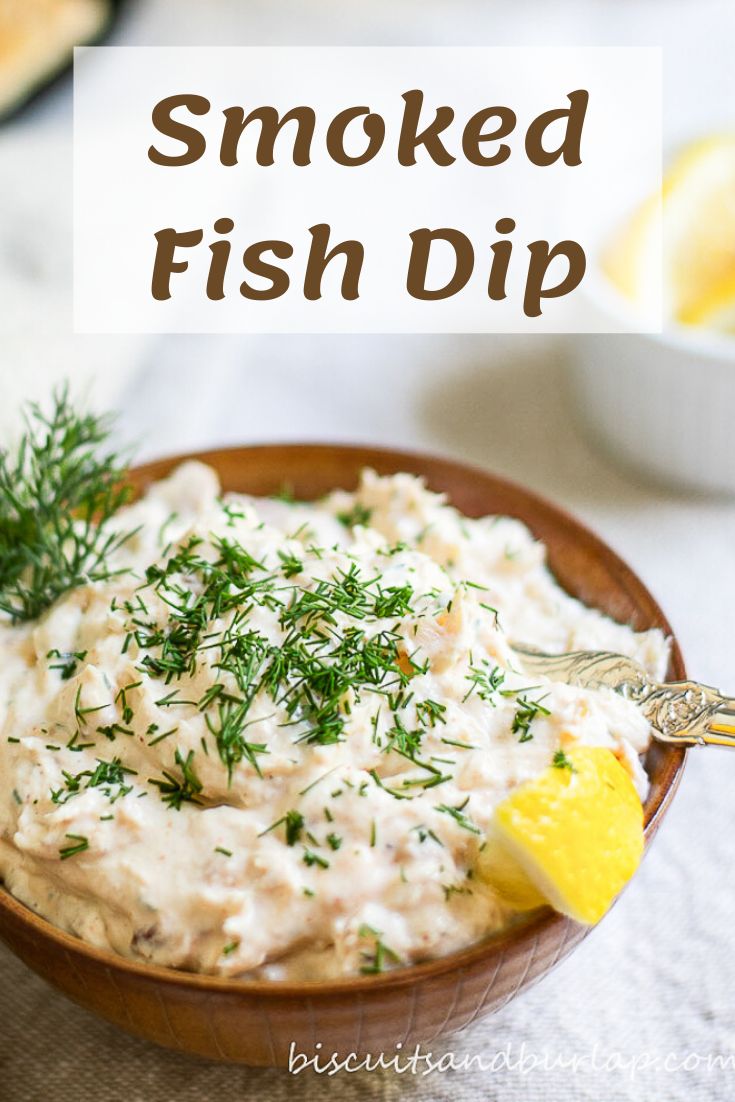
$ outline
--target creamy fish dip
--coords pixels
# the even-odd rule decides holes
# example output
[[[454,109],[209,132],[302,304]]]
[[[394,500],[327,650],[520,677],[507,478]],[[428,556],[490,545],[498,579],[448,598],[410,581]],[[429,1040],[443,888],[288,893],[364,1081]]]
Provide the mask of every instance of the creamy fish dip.
[[[52,922],[92,944],[139,960],[212,974],[296,980],[375,972],[450,953],[505,925],[512,915],[471,873],[496,803],[549,765],[556,751],[579,743],[607,746],[627,765],[643,797],[648,783],[638,758],[649,742],[649,726],[635,706],[608,691],[588,691],[558,683],[531,684],[515,670],[509,639],[552,650],[605,647],[634,656],[654,675],[664,675],[668,644],[657,630],[638,635],[564,594],[546,569],[544,549],[520,522],[502,517],[467,519],[409,474],[381,477],[366,470],[355,493],[335,492],[315,505],[222,494],[212,469],[188,462],[117,516],[116,526],[137,531],[116,553],[121,574],[70,591],[35,624],[1,625],[0,874],[12,894]]]

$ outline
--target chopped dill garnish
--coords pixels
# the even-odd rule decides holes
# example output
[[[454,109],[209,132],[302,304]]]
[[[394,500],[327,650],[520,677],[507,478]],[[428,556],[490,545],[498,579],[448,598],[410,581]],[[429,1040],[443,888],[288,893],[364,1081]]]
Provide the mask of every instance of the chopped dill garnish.
[[[110,741],[115,741],[117,734],[121,734],[130,737],[135,734],[131,729],[123,727],[121,724],[115,723],[114,724],[98,726],[96,732],[105,736]]]
[[[76,692],[74,706],[74,712],[79,728],[84,728],[87,724],[86,716],[95,713],[104,709],[107,706],[103,704],[100,705],[83,707],[81,698],[82,692],[82,686],[79,684]]]
[[[152,747],[178,732],[178,727],[174,727],[160,734],[157,734],[146,744],[150,747]],[[157,729],[157,725],[153,724],[151,726]],[[149,727],[148,733],[152,733]]]
[[[463,885],[448,884],[450,885],[442,885],[446,902],[448,902],[453,895],[471,895],[473,894],[471,889]]]
[[[132,785],[126,783],[126,777],[136,775],[134,770],[124,766],[119,758],[115,757],[110,763],[99,758],[95,769],[84,770],[74,775],[62,769],[65,784],[61,788],[51,791],[52,803],[63,805],[73,797],[81,793],[84,789],[99,788],[112,803],[132,791]]]
[[[511,728],[512,732],[520,735],[519,742],[523,743],[533,738],[530,727],[534,719],[539,715],[546,716],[550,715],[550,711],[537,701],[531,700],[520,694],[517,699],[517,708]]]
[[[388,740],[383,748],[384,752],[394,751],[410,760],[418,763],[417,756],[420,750],[422,738],[424,733],[423,728],[410,731],[406,728],[399,714],[394,713],[394,726],[387,732]]]
[[[421,824],[420,824],[410,829],[417,832],[418,838],[420,843],[424,843],[428,837],[429,838],[442,847],[444,845],[434,831]]]
[[[216,721],[207,715],[205,721],[209,730],[214,737],[221,760],[226,766],[230,777],[235,765],[245,759],[251,764],[258,774],[262,773],[256,756],[270,752],[265,744],[250,742],[244,738],[243,731],[246,725],[246,718],[250,702],[241,703],[229,701],[218,706]]]
[[[195,674],[207,651],[216,679],[195,702],[180,700],[178,688],[156,702],[159,706],[192,703],[201,713],[229,775],[245,760],[260,774],[260,756],[269,753],[267,744],[247,738],[247,728],[269,717],[252,715],[253,702],[263,693],[286,712],[286,724],[299,725],[294,741],[328,746],[343,741],[346,718],[362,690],[386,694],[406,684],[410,678],[399,663],[400,636],[393,630],[369,631],[367,625],[388,618],[401,618],[411,610],[412,586],[382,587],[379,576],[362,576],[355,562],[328,578],[315,579],[307,586],[288,584],[288,575],[302,565],[298,558],[280,553],[282,571],[273,573],[240,544],[214,536],[215,557],[204,555],[201,537],[189,537],[164,562],[148,567],[144,586],[152,586],[168,609],[162,624],[134,605],[127,631],[145,652],[138,667],[149,676],[167,681]],[[277,645],[247,623],[255,607],[265,608],[276,615],[285,638]]]
[[[285,827],[286,841],[289,846],[295,845],[299,838],[304,825],[304,818],[302,814],[295,810],[289,810],[285,816]]]
[[[552,761],[552,767],[559,769],[567,769],[573,773],[577,771],[572,761],[561,748],[554,753]]]
[[[271,496],[273,500],[288,504],[294,504],[296,500],[292,484],[285,482],[280,486],[278,491]]]
[[[59,661],[49,664],[49,669],[60,670],[61,680],[68,680],[74,676],[78,663],[84,660],[87,654],[87,650],[76,652],[61,652],[57,649],[52,649],[47,653],[46,657],[50,659],[54,658]]]
[[[304,566],[303,560],[291,553],[278,550],[278,556],[282,565],[281,567],[284,578],[288,579],[302,571]]]
[[[365,527],[369,524],[372,514],[372,510],[359,503],[356,503],[350,510],[338,513],[337,518],[345,527],[350,528],[357,526],[361,526]]]
[[[471,655],[470,658],[469,674],[465,678],[470,682],[470,687],[463,699],[463,704],[475,691],[480,699],[495,706],[495,696],[505,679],[505,673],[497,666],[491,666],[487,659],[483,659],[479,666],[473,665]]]
[[[451,807],[443,804],[436,807],[436,810],[451,816],[460,827],[477,835],[482,834],[480,830],[463,812],[468,800],[465,800],[462,804],[456,807]]]
[[[175,753],[175,764],[180,768],[182,775],[181,780],[169,771],[163,770],[163,779],[149,778],[149,782],[158,788],[164,803],[170,808],[180,810],[184,802],[190,802],[197,805],[201,803],[199,797],[203,787],[196,774],[193,764],[194,751],[190,750],[185,760],[178,748]]]
[[[65,837],[71,839],[73,844],[59,849],[59,853],[61,860],[65,860],[89,849],[89,840],[84,836],[71,833],[66,833]]]
[[[303,858],[304,863],[308,866],[316,865],[324,869],[329,868],[329,861],[305,847]]]
[[[385,944],[382,940],[382,933],[366,924],[362,924],[358,930],[358,937],[373,940],[373,951],[361,953],[366,963],[359,969],[362,974],[377,974],[384,971],[386,963],[400,964],[400,959],[397,953]]]
[[[446,724],[445,714],[447,710],[446,705],[440,703],[430,699],[427,699],[416,703],[416,711],[419,722],[426,724],[433,728],[437,723]]]
[[[384,588],[377,586],[378,592],[375,598],[372,613],[377,619],[398,619],[407,615],[411,609],[411,604],[414,593],[412,585],[406,584],[402,586],[395,586]]]
[[[143,682],[139,680],[122,687],[115,698],[115,703],[120,704],[123,724],[129,725],[134,717],[134,712],[127,699],[127,693],[132,690],[141,686]]]
[[[285,833],[286,841],[289,846],[293,846],[297,843],[301,836],[305,821],[303,815],[295,809],[291,809],[286,812],[286,814],[274,822],[258,836],[261,837],[285,823]]]
[[[86,749],[94,746],[94,742],[79,742],[80,732],[77,728],[66,744],[66,748],[74,752],[80,752]]]
[[[409,800],[413,798],[408,793],[386,786],[374,768],[369,771],[370,775],[378,787],[396,799],[403,800]],[[364,791],[360,791],[360,795],[364,795]]]

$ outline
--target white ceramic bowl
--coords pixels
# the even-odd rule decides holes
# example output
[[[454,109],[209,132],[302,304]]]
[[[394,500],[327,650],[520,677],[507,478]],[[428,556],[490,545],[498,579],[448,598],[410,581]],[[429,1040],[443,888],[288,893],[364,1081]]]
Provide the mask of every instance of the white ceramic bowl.
[[[597,314],[611,332],[577,335],[570,340],[570,372],[575,404],[592,437],[608,454],[657,481],[677,488],[735,495],[735,337],[675,326],[660,334],[619,332],[630,327],[631,317],[626,303],[601,275],[593,274],[587,291]]]

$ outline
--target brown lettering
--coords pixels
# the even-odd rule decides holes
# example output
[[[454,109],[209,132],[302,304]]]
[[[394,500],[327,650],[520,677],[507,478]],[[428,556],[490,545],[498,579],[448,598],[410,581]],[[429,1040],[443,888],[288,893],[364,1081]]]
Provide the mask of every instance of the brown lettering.
[[[474,265],[474,252],[471,242],[461,231],[451,228],[444,228],[433,230],[423,228],[413,231],[410,235],[412,246],[407,276],[407,291],[413,298],[428,301],[434,301],[449,298],[463,289],[466,285],[472,273]],[[427,271],[432,243],[437,240],[445,241],[453,248],[455,257],[455,270],[451,278],[443,287],[432,290],[426,288]]]
[[[538,317],[541,313],[541,299],[560,297],[572,291],[580,284],[586,269],[586,257],[584,251],[577,241],[563,240],[550,249],[548,241],[538,240],[528,246],[531,256],[529,263],[524,299],[524,314],[529,317]],[[557,256],[564,256],[568,262],[567,273],[561,281],[552,287],[544,288],[544,281],[547,271]]]
[[[161,134],[183,143],[186,147],[185,152],[177,155],[163,154],[153,145],[149,146],[148,157],[153,163],[163,166],[184,166],[194,163],[202,157],[206,149],[206,140],[203,134],[195,128],[173,119],[172,112],[181,106],[186,107],[189,112],[196,115],[206,115],[211,107],[210,102],[202,96],[182,94],[164,98],[155,105],[152,112],[152,120],[155,127]]]

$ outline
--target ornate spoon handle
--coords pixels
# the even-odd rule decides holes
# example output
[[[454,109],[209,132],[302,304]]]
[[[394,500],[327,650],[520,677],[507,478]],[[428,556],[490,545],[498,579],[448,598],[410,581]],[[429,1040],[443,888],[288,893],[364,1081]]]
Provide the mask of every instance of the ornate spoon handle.
[[[640,664],[625,656],[605,651],[580,651],[557,655],[549,655],[526,646],[515,646],[514,650],[521,661],[524,671],[587,688],[608,687],[637,703],[652,726],[655,737],[662,741],[683,745],[735,746],[735,698],[727,698],[714,688],[692,681],[661,683],[652,680]]]
[[[735,746],[735,699],[725,697],[713,688],[694,682],[652,684],[651,690],[641,702],[642,710],[651,724],[656,737],[663,741],[688,745],[704,745]]]

